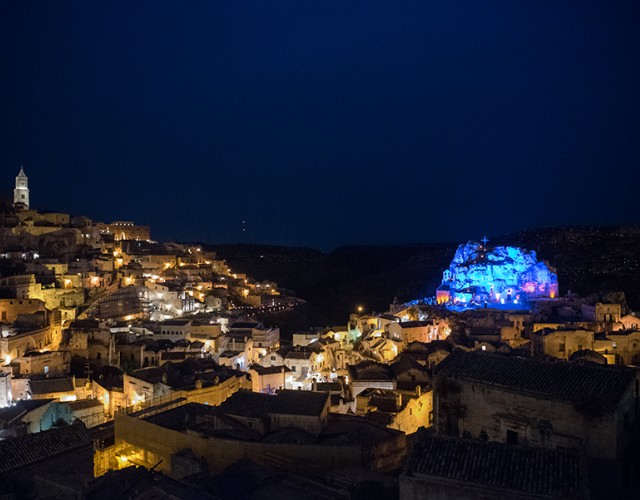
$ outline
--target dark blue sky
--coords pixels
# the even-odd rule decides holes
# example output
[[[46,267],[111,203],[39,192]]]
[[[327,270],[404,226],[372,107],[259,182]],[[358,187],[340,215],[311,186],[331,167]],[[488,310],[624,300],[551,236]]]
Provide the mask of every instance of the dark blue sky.
[[[347,1],[122,2],[2,2],[0,6],[0,186],[9,192],[21,162],[29,176],[33,207],[85,214],[98,220],[129,219],[152,226],[152,234],[160,239],[263,242],[308,245],[326,249],[350,243],[395,243],[461,240],[534,226],[588,223],[638,223],[637,197],[640,182],[640,2],[532,1],[351,2]],[[241,220],[247,220],[245,236],[240,236]]]

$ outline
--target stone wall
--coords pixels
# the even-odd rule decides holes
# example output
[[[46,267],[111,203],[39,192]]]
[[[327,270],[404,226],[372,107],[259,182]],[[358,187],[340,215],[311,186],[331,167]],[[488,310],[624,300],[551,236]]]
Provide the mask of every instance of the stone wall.
[[[551,448],[578,448],[583,444],[589,457],[608,459],[616,459],[622,452],[630,431],[624,431],[624,412],[628,413],[629,424],[635,419],[634,408],[634,386],[630,386],[615,411],[599,412],[596,403],[580,409],[570,402],[548,399],[535,395],[473,382],[447,379],[436,377],[435,413],[438,433],[466,435],[473,437],[485,437],[489,440],[505,443],[515,439],[518,444]]]

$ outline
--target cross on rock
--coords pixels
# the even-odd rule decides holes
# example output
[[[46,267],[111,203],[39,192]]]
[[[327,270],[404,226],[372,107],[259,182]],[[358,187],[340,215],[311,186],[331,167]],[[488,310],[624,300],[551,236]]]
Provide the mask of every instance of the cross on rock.
[[[486,247],[487,242],[489,241],[486,236],[485,234],[482,240],[479,240],[483,242],[485,247]]]

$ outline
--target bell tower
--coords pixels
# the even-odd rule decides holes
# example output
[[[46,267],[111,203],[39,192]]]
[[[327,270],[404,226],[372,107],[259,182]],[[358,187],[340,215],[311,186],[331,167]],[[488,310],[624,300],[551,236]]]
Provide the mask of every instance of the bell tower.
[[[28,178],[25,174],[22,165],[19,173],[16,178],[16,182],[14,192],[14,205],[21,204],[27,209],[29,208],[29,197]]]

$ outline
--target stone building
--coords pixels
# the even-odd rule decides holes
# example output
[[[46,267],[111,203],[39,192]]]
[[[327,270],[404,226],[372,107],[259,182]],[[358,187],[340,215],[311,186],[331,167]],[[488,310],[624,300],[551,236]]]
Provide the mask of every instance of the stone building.
[[[392,338],[403,342],[405,346],[415,341],[422,342],[429,342],[435,340],[443,340],[447,338],[449,333],[449,326],[438,320],[431,320],[398,322],[393,322],[388,325],[389,333]]]
[[[401,466],[406,450],[406,441],[404,433],[382,427],[355,416],[328,414],[329,394],[304,391],[284,391],[276,396],[246,392],[237,393],[220,407],[195,404],[185,404],[179,401],[169,402],[163,407],[151,407],[135,414],[117,417],[115,421],[116,453],[121,463],[136,463],[148,467],[157,466],[157,470],[176,478],[206,470],[218,472],[243,458],[248,458],[261,465],[269,464],[292,469],[301,464],[317,471],[323,468],[332,470],[344,467],[361,468],[377,471],[397,470]]]
[[[531,333],[530,338],[535,353],[544,355],[560,359],[569,359],[573,353],[587,349],[594,350],[594,333],[593,331],[571,326],[563,326],[556,329],[546,328]]]
[[[37,299],[28,299],[4,298],[0,300],[0,322],[11,323],[15,322],[21,314],[33,314],[37,312],[42,312],[43,314],[46,310],[44,301]]]
[[[390,365],[370,361],[366,361],[355,365],[348,366],[348,372],[352,390],[353,398],[366,389],[370,388],[374,388],[394,390],[397,388],[397,381],[395,373]]]
[[[35,498],[30,489],[33,485],[34,476],[59,476],[73,474],[75,478],[85,482],[93,476],[93,446],[86,429],[82,423],[74,423],[73,425],[27,435],[11,440],[0,441],[0,487],[5,495],[15,498]]]
[[[150,230],[149,226],[139,226],[130,221],[115,221],[109,224],[99,223],[96,224],[96,228],[100,233],[112,235],[116,241],[123,240],[150,240]]]
[[[492,441],[552,448],[584,449],[589,457],[614,460],[622,456],[638,424],[637,406],[640,396],[640,380],[637,372],[631,368],[583,365],[571,363],[545,363],[534,360],[471,352],[455,351],[437,366],[434,381],[435,424],[439,433],[480,437]]]
[[[607,354],[610,353],[615,356],[615,361],[618,363],[630,365],[640,365],[640,330],[619,330],[617,331],[608,333],[607,338],[611,344],[611,350],[608,350]]]
[[[417,385],[415,391],[379,389],[367,389],[356,396],[356,414],[364,417],[381,425],[404,432],[406,434],[412,434],[422,427],[426,428],[431,426],[433,411],[432,390],[424,391]]]

